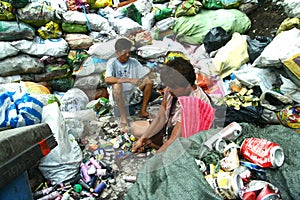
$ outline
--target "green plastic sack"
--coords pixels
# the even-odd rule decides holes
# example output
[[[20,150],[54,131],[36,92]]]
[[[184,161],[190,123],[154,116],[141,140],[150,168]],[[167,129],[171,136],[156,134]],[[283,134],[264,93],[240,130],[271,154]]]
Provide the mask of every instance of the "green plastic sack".
[[[226,9],[233,8],[237,8],[241,5],[242,1],[240,0],[221,0],[223,7],[224,8],[228,8]]]
[[[88,32],[87,25],[75,24],[74,24],[63,22],[62,25],[62,29],[64,32],[71,33],[86,33]]]
[[[124,14],[129,18],[141,25],[142,25],[142,21],[141,20],[142,16],[141,14],[134,4],[131,4],[131,5],[123,9]]]
[[[224,9],[212,10],[202,9],[200,13],[193,16],[182,16],[176,20],[173,27],[173,31],[176,35],[176,39],[180,42],[192,44],[202,44],[206,34],[213,28],[219,26],[223,28],[227,32],[231,34],[237,32],[242,34],[246,32],[251,26],[251,22],[247,15],[237,9]]]
[[[170,17],[172,13],[172,9],[170,8],[165,7],[161,8],[156,7],[155,9],[154,7],[154,12],[155,18],[158,22],[159,21],[166,18]]]
[[[221,0],[204,0],[203,3],[204,4],[203,7],[207,9],[219,9],[223,8],[223,4],[222,4]]]
[[[75,77],[71,76],[69,77],[58,79],[53,80],[49,81],[49,85],[50,85],[52,90],[60,92],[65,92],[72,88],[73,88],[75,81]]]
[[[196,0],[188,0],[183,2],[178,6],[175,13],[175,17],[177,18],[181,16],[192,16],[198,14],[200,10],[203,5],[202,4],[202,3]]]

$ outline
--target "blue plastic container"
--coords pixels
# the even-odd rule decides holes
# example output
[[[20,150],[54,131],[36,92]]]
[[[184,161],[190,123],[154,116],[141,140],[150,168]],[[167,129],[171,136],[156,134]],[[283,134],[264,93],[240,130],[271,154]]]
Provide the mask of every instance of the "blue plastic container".
[[[1,188],[0,189],[0,199],[3,200],[33,200],[33,198],[29,180],[28,175],[26,170],[24,173],[19,176],[15,179],[10,182],[5,186]]]

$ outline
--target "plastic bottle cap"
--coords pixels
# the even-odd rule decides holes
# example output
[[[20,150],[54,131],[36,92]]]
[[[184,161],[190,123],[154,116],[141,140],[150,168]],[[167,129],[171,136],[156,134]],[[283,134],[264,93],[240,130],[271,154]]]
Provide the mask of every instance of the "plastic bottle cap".
[[[75,192],[80,193],[82,190],[82,186],[79,184],[75,184],[73,187]]]

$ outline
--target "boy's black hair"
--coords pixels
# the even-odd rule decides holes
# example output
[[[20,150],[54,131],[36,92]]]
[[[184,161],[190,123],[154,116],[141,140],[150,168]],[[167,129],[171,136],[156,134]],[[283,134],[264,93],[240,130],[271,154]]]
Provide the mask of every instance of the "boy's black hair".
[[[133,45],[131,41],[125,38],[121,38],[117,40],[115,44],[115,50],[118,51],[126,50],[130,50]]]
[[[175,59],[171,60],[166,63],[166,66],[161,69],[161,79],[164,84],[172,88],[182,87],[186,87],[190,84],[191,86],[195,85],[196,77],[196,76],[193,65],[187,60],[181,57],[176,57]]]

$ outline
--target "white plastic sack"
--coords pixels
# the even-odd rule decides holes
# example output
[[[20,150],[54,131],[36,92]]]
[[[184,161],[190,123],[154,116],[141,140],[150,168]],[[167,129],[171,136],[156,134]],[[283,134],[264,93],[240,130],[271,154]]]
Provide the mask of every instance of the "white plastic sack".
[[[100,75],[98,74],[93,74],[88,76],[82,77],[77,77],[74,84],[74,87],[79,88],[83,90],[95,90],[96,92],[97,87],[100,82]]]
[[[54,136],[58,144],[58,146],[51,150],[51,152],[40,160],[39,167],[40,171],[46,179],[60,183],[65,180],[72,178],[79,172],[79,167],[82,160],[82,152],[80,148],[73,135],[67,133],[64,119],[60,111],[59,107],[57,103],[53,103],[48,105],[43,108],[43,118],[42,122],[48,124],[51,130],[54,134]]]
[[[280,88],[280,89],[284,94],[285,95],[293,99],[295,102],[300,103],[300,88],[295,85],[290,79],[283,77],[285,76],[280,75],[281,79],[283,82],[283,83]]]
[[[91,47],[93,43],[93,38],[85,34],[81,34],[71,33],[70,34],[66,34],[65,39],[67,42],[71,50],[72,49],[89,49],[90,45]]]
[[[97,74],[100,78],[100,76],[106,69],[107,60],[101,59],[97,57],[93,56],[89,56],[86,60],[83,61],[82,65],[78,71],[73,71],[73,75],[76,75],[77,78],[87,76],[93,74]]]
[[[283,7],[285,12],[288,16],[289,17],[293,18],[294,17],[300,18],[300,1],[298,0],[284,0],[282,4]]]
[[[66,92],[60,100],[61,105],[60,106],[60,110],[63,112],[72,112],[81,110],[85,110],[86,108],[87,103],[89,102],[89,98],[88,97],[81,89],[77,88],[71,88]]]
[[[213,63],[217,73],[223,78],[229,75],[234,71],[240,68],[241,66],[249,61],[249,57],[247,49],[247,43],[246,36],[235,32],[232,36],[231,40],[224,46],[220,48],[215,56],[212,60]]]
[[[189,56],[187,52],[183,46],[178,42],[172,40],[168,38],[164,38],[162,41],[158,40],[153,40],[152,44],[143,46],[137,49],[137,54],[142,57],[145,58],[156,58],[160,56],[165,56],[168,51],[177,51],[184,53],[188,58]]]
[[[279,33],[271,42],[270,44],[266,46],[259,57],[253,62],[252,66],[257,67],[276,67],[280,68],[282,65],[282,61],[287,59],[300,52],[300,30],[296,28],[293,28],[293,29]]]
[[[233,73],[238,80],[244,85],[250,88],[257,85],[261,87],[262,92],[264,92],[273,88],[272,84],[276,83],[276,79],[277,75],[274,70],[267,68],[258,68],[254,67],[249,64],[245,64],[239,69],[233,72]]]
[[[8,42],[0,41],[0,59],[7,58],[5,57],[13,56],[18,54],[19,50],[14,47],[9,43],[11,42]]]
[[[0,40],[3,41],[11,41],[25,39],[32,40],[35,36],[35,29],[29,25],[25,23],[21,22],[18,23],[17,21],[0,21],[0,28],[1,26],[0,33]]]
[[[109,16],[108,20],[117,34],[122,35],[130,35],[131,33],[138,32],[142,31],[143,29],[141,25],[131,19],[127,17],[119,18],[110,18]]]
[[[12,75],[14,76],[0,77],[0,84],[4,84],[9,83],[17,82],[21,81],[21,76],[19,75]]]
[[[139,12],[144,16],[149,13],[151,12],[152,8],[152,6],[153,0],[138,0],[134,2],[133,3]]]
[[[54,0],[56,1],[50,0],[31,0],[31,2],[37,2],[41,3],[45,2],[55,10],[56,16],[56,17],[60,19],[62,18],[58,15],[60,15],[68,10],[67,4],[66,4],[65,0]]]
[[[53,39],[45,39],[45,40],[38,36],[36,36],[33,41],[25,40],[14,41],[10,44],[20,51],[27,54],[32,55],[39,56],[43,56],[47,55],[50,56],[59,57],[67,55],[68,51],[68,44],[63,38]]]
[[[38,60],[40,59],[24,54],[18,54],[17,56],[13,57],[9,57],[5,59],[0,61],[0,75],[3,76],[19,75],[24,74],[36,73],[40,73],[44,72],[44,65],[43,63]]]
[[[153,26],[155,22],[155,15],[153,12],[149,13],[144,16],[143,15],[141,20],[142,22],[142,28],[145,30],[150,31]]]
[[[108,20],[103,17],[99,15],[94,13],[88,14],[82,13],[84,12],[74,11],[68,11],[64,13],[63,14],[63,21],[68,23],[77,24],[87,25],[88,27],[89,28],[94,31],[99,31],[104,34],[105,33],[109,34],[116,35],[115,31],[113,30],[108,21]]]
[[[109,59],[115,56],[115,50],[114,46],[116,42],[120,37],[116,37],[118,38],[112,39],[106,42],[102,42],[94,44],[91,47],[90,45],[88,52],[87,50],[88,55],[90,55],[98,57],[102,59],[108,60]]]
[[[103,32],[102,31],[96,32],[98,31],[91,31],[89,34],[89,36],[93,39],[93,43],[104,42],[106,42],[117,37],[117,35],[113,30],[113,33],[112,34]]]
[[[28,4],[23,8],[19,9],[17,9],[18,16],[19,18],[27,23],[32,24],[36,24],[36,22],[40,23],[41,22],[51,21],[55,20],[55,12],[54,8],[53,8],[45,2],[31,2]]]

